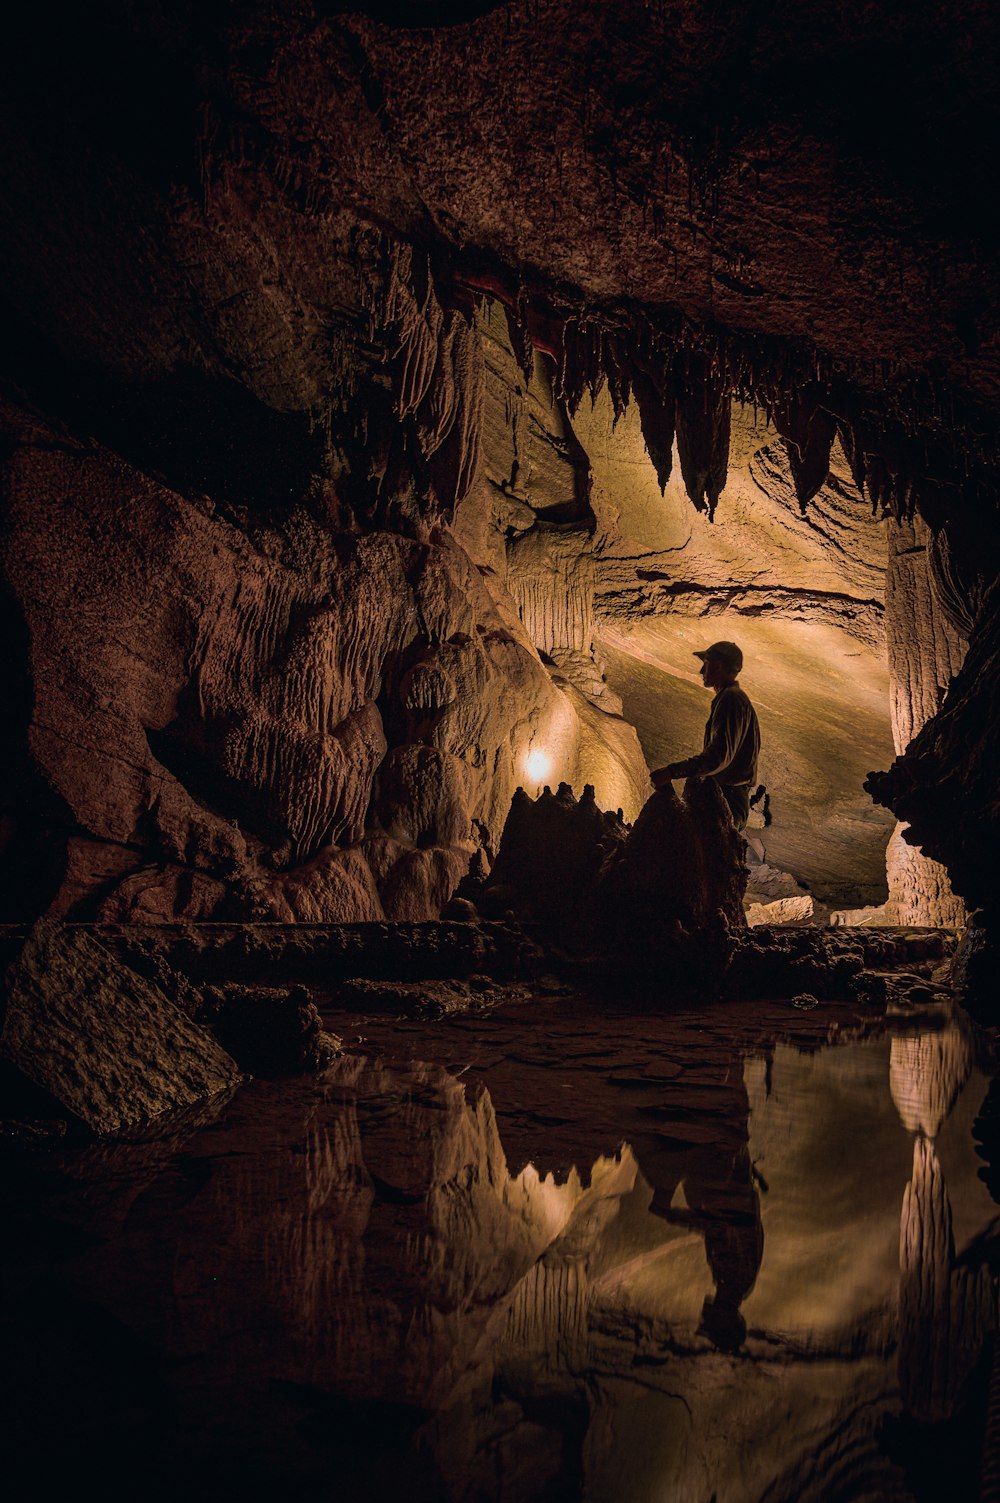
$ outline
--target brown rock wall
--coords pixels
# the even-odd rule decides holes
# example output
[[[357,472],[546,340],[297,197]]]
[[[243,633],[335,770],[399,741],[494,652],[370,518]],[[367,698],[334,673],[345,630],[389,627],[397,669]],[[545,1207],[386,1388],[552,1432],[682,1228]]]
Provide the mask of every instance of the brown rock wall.
[[[244,915],[288,922],[433,917],[448,899],[479,843],[494,850],[529,748],[541,740],[560,774],[599,773],[608,802],[635,805],[646,773],[633,732],[611,716],[596,718],[546,671],[523,631],[510,632],[478,570],[446,530],[431,530],[419,541],[388,533],[336,534],[300,514],[282,531],[241,528],[207,501],[189,501],[96,446],[62,438],[12,406],[3,414],[14,452],[6,471],[5,572],[24,631],[24,676],[33,696],[21,734],[31,755],[31,796],[6,788],[8,830],[32,829],[42,801],[54,802],[58,862],[45,899],[58,913],[123,920]]]
[[[933,573],[930,563],[931,533],[918,516],[911,522],[886,521],[889,551],[886,585],[886,634],[890,673],[890,706],[896,755],[902,755],[923,726],[937,714],[964,659],[967,644],[942,609],[933,586]],[[946,869],[907,841],[905,824],[899,823],[886,849],[889,898],[884,917],[891,923],[962,928],[966,921],[965,904],[953,893]]]

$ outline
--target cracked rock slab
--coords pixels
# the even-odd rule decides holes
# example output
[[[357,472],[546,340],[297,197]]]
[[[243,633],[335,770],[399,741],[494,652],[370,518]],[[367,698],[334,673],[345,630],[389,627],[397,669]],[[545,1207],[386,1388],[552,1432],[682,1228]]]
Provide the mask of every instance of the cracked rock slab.
[[[109,1134],[140,1125],[165,1112],[235,1088],[243,1077],[237,1065],[206,1030],[194,1025],[158,987],[127,969],[91,936],[49,923],[37,925],[29,936],[20,957],[8,972],[7,1005],[0,1041],[0,1057],[59,1102],[66,1112],[97,1134]]]

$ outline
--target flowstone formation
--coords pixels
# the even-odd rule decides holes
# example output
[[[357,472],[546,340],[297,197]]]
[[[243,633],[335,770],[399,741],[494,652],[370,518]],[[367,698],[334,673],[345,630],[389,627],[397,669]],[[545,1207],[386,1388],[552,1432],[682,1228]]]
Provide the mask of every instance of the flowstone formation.
[[[444,528],[428,528],[420,540],[389,532],[332,533],[303,512],[278,529],[247,531],[208,500],[185,498],[98,448],[63,438],[7,406],[5,417],[18,446],[6,474],[8,568],[17,583],[22,671],[33,688],[33,705],[24,704],[20,799],[8,812],[9,844],[27,863],[27,902],[47,903],[54,914],[109,921],[229,918],[325,921],[433,918],[482,846],[493,852],[528,749],[538,739],[555,744],[560,767],[576,777],[588,733],[575,706],[550,678],[513,613],[501,617],[478,572]],[[645,774],[634,733],[620,721],[619,751]]]

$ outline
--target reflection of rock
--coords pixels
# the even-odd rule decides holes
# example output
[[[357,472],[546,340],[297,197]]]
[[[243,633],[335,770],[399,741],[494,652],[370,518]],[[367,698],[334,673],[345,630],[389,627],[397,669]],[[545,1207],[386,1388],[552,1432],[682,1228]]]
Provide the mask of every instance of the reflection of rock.
[[[125,968],[95,939],[51,923],[37,925],[9,976],[6,1011],[0,1042],[0,1056],[36,1086],[50,1094],[72,1116],[97,1133],[115,1132],[231,1089],[241,1080],[240,1070],[207,1031],[194,1025],[157,987]]]
[[[574,1169],[562,1184],[528,1166],[510,1175],[488,1093],[467,1104],[463,1086],[439,1068],[421,1065],[390,1073],[373,1063],[348,1057],[329,1078],[339,1097],[335,1111],[314,1101],[307,1109],[305,1136],[295,1132],[296,1153],[222,1158],[192,1223],[182,1229],[183,1253],[179,1261],[183,1304],[196,1310],[206,1275],[204,1236],[209,1234],[209,1263],[218,1280],[217,1319],[240,1326],[248,1303],[267,1315],[274,1343],[268,1362],[295,1381],[320,1382],[336,1371],[338,1387],[359,1397],[389,1396],[429,1407],[444,1405],[470,1363],[486,1362],[497,1341],[518,1345],[530,1330],[579,1328],[586,1301],[585,1262],[637,1179],[631,1151],[595,1163],[586,1186]],[[563,1306],[570,1286],[578,1290],[572,1321]]]
[[[972,1069],[972,1052],[969,1039],[959,1026],[909,1036],[898,1035],[892,1036],[890,1059],[890,1090],[904,1126],[911,1132],[920,1132],[932,1139],[936,1137]]]
[[[951,1210],[942,1170],[931,1141],[918,1136],[914,1143],[912,1177],[904,1193],[900,1228],[899,1359],[900,1383],[906,1405],[919,1420],[948,1419],[954,1412],[964,1384],[979,1356],[984,1340],[996,1327],[997,1289],[988,1266],[956,1267]]]
[[[335,1449],[345,1497],[394,1496],[431,1474],[441,1496],[499,1501],[544,1496],[642,1503],[652,1497],[827,1501],[836,1477],[845,1496],[897,1497],[896,1476],[877,1449],[878,1425],[895,1402],[893,1294],[899,1230],[883,1150],[903,1137],[885,1091],[886,1046],[813,1057],[788,1048],[760,1067],[750,1120],[771,1128],[748,1144],[744,1065],[735,1046],[713,1037],[680,1060],[648,1059],[649,1039],[627,1042],[621,1087],[588,1075],[595,1096],[558,1109],[579,1119],[566,1140],[600,1144],[614,1120],[638,1129],[635,1145],[554,1178],[529,1165],[513,1175],[488,1093],[470,1093],[441,1067],[343,1057],[320,1079],[254,1087],[131,1199],[124,1235],[99,1248],[100,1300],[153,1345],[184,1427],[167,1482],[203,1454],[226,1476],[247,1475],[273,1496],[303,1495]],[[851,1163],[856,1111],[878,1081],[878,1117],[863,1119],[876,1168]],[[508,1147],[554,1140],[512,1119]],[[625,1118],[605,1118],[609,1097],[640,1104]],[[760,1262],[765,1228],[773,1267]],[[558,1060],[570,1034],[549,1042]],[[652,1073],[639,1079],[639,1049]]]

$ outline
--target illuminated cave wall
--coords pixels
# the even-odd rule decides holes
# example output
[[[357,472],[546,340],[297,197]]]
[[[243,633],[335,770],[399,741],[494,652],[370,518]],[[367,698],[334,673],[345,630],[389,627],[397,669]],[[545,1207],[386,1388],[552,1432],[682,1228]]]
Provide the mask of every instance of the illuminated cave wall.
[[[534,749],[549,758],[549,779],[596,783],[600,801],[633,815],[646,789],[643,756],[618,664],[670,641],[668,720],[687,749],[703,718],[705,698],[680,670],[692,634],[760,632],[757,662],[832,630],[857,647],[865,695],[875,695],[882,595],[858,497],[908,527],[915,510],[926,522],[932,599],[970,647],[948,699],[932,713],[958,656],[936,651],[922,688],[895,664],[896,725],[926,723],[874,791],[992,923],[997,824],[996,589],[995,254],[977,241],[984,201],[968,120],[974,91],[911,87],[936,148],[915,196],[894,153],[874,163],[850,109],[785,94],[821,34],[782,11],[760,16],[757,63],[729,70],[748,107],[735,111],[714,70],[743,45],[708,6],[685,0],[680,35],[668,9],[625,3],[611,28],[599,7],[500,8],[459,27],[398,28],[366,7],[157,12],[123,3],[52,29],[25,11],[5,51],[0,113],[8,147],[0,163],[5,637],[1,834],[5,916],[351,918],[434,914],[478,846],[494,849],[508,799]],[[821,36],[840,102],[851,98],[858,47],[923,48],[918,21],[846,6]],[[873,849],[889,823],[860,799],[843,807],[813,787],[836,861],[811,879],[845,895],[856,823],[866,851],[855,895],[879,898]],[[775,854],[808,874],[809,819],[794,828],[790,788],[809,779],[789,758],[769,770]],[[911,916],[952,900],[896,865],[891,896]],[[721,99],[746,138],[725,145],[712,114]],[[698,157],[686,128],[694,119],[717,148]]]
[[[427,280],[419,305],[412,257],[395,251],[379,318],[396,347],[393,406],[368,398],[368,437],[388,456],[375,486],[375,516],[350,517],[360,455],[339,455],[319,514],[307,503],[276,519],[178,487],[9,403],[7,560],[33,700],[28,726],[29,802],[8,811],[8,846],[16,852],[42,826],[31,899],[61,915],[130,921],[223,917],[311,921],[430,918],[440,911],[480,847],[492,858],[515,787],[594,783],[599,803],[634,818],[649,792],[646,768],[697,748],[708,704],[691,651],[723,635],[741,640],[765,735],[760,774],[771,798],[767,854],[831,904],[883,903],[889,819],[861,788],[866,772],[888,762],[939,704],[961,640],[932,603],[922,526],[873,520],[837,448],[828,480],[803,514],[782,442],[763,416],[734,404],[727,480],[714,520],[690,505],[677,456],[662,495],[635,402],[616,418],[607,384],[570,411],[553,390],[553,362],[536,351],[525,376],[498,303],[446,319]],[[873,916],[908,922],[961,922],[944,873],[895,836],[890,845],[890,905]],[[452,524],[404,476],[378,516],[400,424],[412,411],[436,488],[457,498]],[[887,529],[890,671],[885,662]]]

